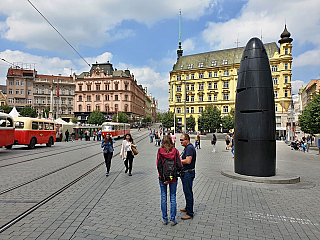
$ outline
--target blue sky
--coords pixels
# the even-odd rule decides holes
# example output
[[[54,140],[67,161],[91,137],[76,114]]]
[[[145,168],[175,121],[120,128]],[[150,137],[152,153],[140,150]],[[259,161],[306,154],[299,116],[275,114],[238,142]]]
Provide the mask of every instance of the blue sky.
[[[320,0],[271,0],[267,1],[257,0],[166,0],[158,1],[136,0],[95,0],[89,1],[65,0],[54,0],[48,1],[30,0],[81,54],[90,63],[111,61],[116,69],[123,69],[129,68],[136,78],[138,83],[148,87],[148,91],[159,100],[159,108],[165,111],[168,107],[168,90],[169,72],[176,60],[176,50],[178,46],[179,8],[182,8],[182,46],[184,50],[184,55],[236,47],[236,39],[240,41],[239,46],[244,46],[251,37],[260,36],[262,30],[263,39],[265,43],[278,41],[283,30],[285,21],[293,39],[293,67],[292,84],[294,94],[301,85],[305,85],[312,79],[318,79],[320,72]],[[2,0],[0,11],[0,57],[10,62],[36,63],[36,70],[41,74],[58,74],[69,75],[73,71],[77,74],[90,69],[85,63],[59,36],[30,5],[27,0],[12,1],[8,0]],[[0,61],[0,84],[5,84],[6,74],[9,65]]]

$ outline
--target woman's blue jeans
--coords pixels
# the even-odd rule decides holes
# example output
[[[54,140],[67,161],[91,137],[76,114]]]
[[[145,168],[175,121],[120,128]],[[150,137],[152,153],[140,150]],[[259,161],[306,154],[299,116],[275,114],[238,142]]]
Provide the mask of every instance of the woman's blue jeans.
[[[168,222],[167,205],[167,186],[169,186],[170,198],[170,221],[175,222],[176,213],[177,211],[176,195],[178,180],[177,178],[177,181],[172,183],[166,184],[162,183],[159,179],[159,183],[161,192],[161,205],[162,217],[164,222]]]

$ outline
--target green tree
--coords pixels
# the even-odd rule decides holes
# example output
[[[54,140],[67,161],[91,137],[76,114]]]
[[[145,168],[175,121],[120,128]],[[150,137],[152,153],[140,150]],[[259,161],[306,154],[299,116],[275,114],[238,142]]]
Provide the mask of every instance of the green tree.
[[[198,130],[203,131],[208,131],[215,132],[216,129],[220,128],[221,118],[221,112],[215,105],[215,107],[212,105],[208,105],[202,112],[200,117],[198,119]]]
[[[186,119],[186,125],[187,129],[195,130],[195,127],[196,123],[195,119],[191,114],[190,117]]]
[[[319,94],[316,94],[311,101],[304,110],[303,110],[301,115],[299,115],[299,125],[302,131],[306,133],[313,134],[319,134],[320,132],[320,92],[319,90]]]
[[[162,125],[166,128],[170,128],[174,126],[174,113],[170,111],[169,111],[165,113],[162,118]]]
[[[152,118],[151,117],[147,117],[146,120],[148,122],[152,122]]]
[[[129,119],[127,115],[126,114],[122,112],[118,112],[118,114],[115,114],[112,119],[113,121],[117,122],[117,116],[118,118],[118,122],[121,123],[128,123]]]
[[[158,113],[158,121],[161,122],[162,122],[162,115],[159,111]]]
[[[0,110],[1,108],[5,114],[6,112],[8,115],[11,111],[12,109],[13,108],[7,105],[3,105],[5,106],[0,106]]]
[[[33,106],[30,105],[28,105],[24,107],[20,110],[20,115],[26,117],[31,117],[36,118],[38,115],[35,109],[31,107]]]
[[[78,119],[75,117],[73,117],[71,121],[73,122],[71,123],[77,124],[78,123]]]
[[[46,107],[42,113],[42,117],[45,117],[43,118],[47,117],[48,118],[49,117],[50,107]]]
[[[89,124],[93,124],[100,125],[104,122],[106,121],[105,116],[98,110],[94,110],[90,115],[88,121]]]
[[[224,129],[228,129],[229,130],[234,128],[234,109],[232,108],[230,112],[227,116],[224,116],[221,120],[222,126]]]

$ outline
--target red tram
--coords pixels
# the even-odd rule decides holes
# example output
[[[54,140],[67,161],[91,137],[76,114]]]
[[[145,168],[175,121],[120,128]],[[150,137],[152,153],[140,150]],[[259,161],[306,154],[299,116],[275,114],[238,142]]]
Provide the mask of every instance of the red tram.
[[[0,113],[0,147],[1,147],[5,146],[7,149],[11,149],[14,143],[15,137],[15,131],[13,118],[8,114],[2,113]]]
[[[102,125],[102,134],[103,138],[106,134],[106,133],[110,133],[114,138],[116,137],[120,137],[126,135],[124,134],[130,133],[130,124],[126,123],[107,122],[106,123],[105,121]]]

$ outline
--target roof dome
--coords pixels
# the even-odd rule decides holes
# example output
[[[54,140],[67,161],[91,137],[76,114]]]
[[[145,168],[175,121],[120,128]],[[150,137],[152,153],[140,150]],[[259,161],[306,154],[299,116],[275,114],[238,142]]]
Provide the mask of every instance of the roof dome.
[[[291,36],[290,31],[289,33],[286,27],[286,24],[283,32],[280,36],[282,38],[278,41],[281,45],[281,43],[290,43],[294,40],[293,39],[289,37]]]

